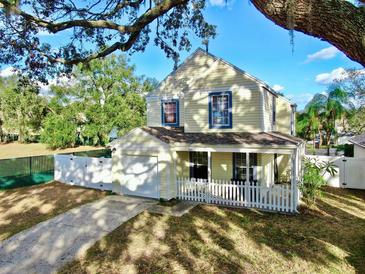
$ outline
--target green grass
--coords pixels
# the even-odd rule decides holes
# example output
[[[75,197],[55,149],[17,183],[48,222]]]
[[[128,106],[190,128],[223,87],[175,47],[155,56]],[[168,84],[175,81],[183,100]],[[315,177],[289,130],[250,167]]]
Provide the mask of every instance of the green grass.
[[[365,273],[365,191],[356,191],[328,188],[316,208],[302,208],[300,215],[286,215],[261,212],[253,210],[223,208],[209,205],[198,206],[189,213],[180,218],[147,213],[142,213],[121,226],[90,248],[83,259],[73,261],[60,270],[60,273]]]

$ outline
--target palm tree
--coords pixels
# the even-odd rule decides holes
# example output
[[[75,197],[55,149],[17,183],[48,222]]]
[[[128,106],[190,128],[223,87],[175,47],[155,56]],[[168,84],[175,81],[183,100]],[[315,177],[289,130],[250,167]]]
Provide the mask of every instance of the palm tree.
[[[338,87],[334,87],[327,93],[316,94],[308,105],[308,109],[313,108],[317,111],[317,116],[319,120],[320,125],[318,129],[321,137],[322,129],[325,133],[325,138],[327,149],[327,155],[329,155],[330,149],[331,138],[337,133],[336,121],[342,119],[349,109],[353,108],[353,105],[350,101],[349,94],[344,90]]]
[[[336,87],[329,92],[327,96],[327,101],[326,99],[325,104],[323,107],[323,111],[322,115],[323,119],[323,127],[325,130],[326,135],[327,155],[329,155],[331,137],[338,133],[337,132],[336,121],[342,119],[346,113],[349,109],[353,108],[353,104],[349,101],[349,94],[344,90],[338,87]]]
[[[314,105],[307,105],[304,112],[298,115],[297,122],[297,131],[302,138],[313,140],[313,152],[315,149],[315,138],[317,133],[319,132],[320,128],[319,110],[317,106],[318,105],[312,104]]]

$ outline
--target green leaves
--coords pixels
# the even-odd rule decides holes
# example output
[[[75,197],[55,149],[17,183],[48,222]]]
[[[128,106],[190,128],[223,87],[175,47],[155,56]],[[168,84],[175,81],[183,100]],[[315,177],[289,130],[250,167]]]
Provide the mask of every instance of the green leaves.
[[[303,181],[299,184],[299,188],[303,195],[304,201],[309,205],[313,205],[316,201],[316,200],[321,194],[321,188],[327,184],[324,179],[324,175],[328,173],[333,177],[337,172],[333,163],[329,162],[322,161],[315,159],[304,158],[304,174],[302,180]]]
[[[24,142],[30,140],[33,135],[38,135],[41,127],[41,122],[47,112],[46,101],[43,97],[38,96],[38,91],[37,87],[26,79],[19,79],[15,77],[13,78],[2,79],[2,89],[0,92],[0,117],[3,121],[3,127],[5,132],[10,133],[15,133],[19,134],[19,141]]]
[[[73,85],[64,86],[60,85],[51,87],[55,97],[50,102],[51,108],[57,112],[46,118],[42,135],[42,140],[53,147],[63,147],[72,146],[76,144],[91,145],[95,146],[100,145],[106,145],[109,141],[109,135],[112,130],[116,130],[119,136],[136,127],[144,125],[146,120],[146,106],[144,95],[154,89],[157,81],[135,76],[134,66],[129,65],[127,59],[123,56],[111,56],[104,59],[90,61],[88,65],[79,65],[74,70],[72,79]],[[55,121],[56,117],[60,117],[60,122],[59,127],[55,127]],[[72,139],[67,138],[65,135],[73,135]],[[71,128],[70,123],[76,126]]]

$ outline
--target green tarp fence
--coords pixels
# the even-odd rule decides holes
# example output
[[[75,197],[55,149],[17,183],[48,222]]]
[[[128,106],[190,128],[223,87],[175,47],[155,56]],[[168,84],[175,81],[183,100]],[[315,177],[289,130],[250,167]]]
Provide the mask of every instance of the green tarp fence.
[[[54,155],[47,155],[45,156],[37,156],[17,158],[8,159],[4,159],[0,160],[0,190],[8,189],[26,186],[42,184],[54,180]],[[97,150],[72,153],[76,156],[91,157],[100,157],[111,158],[111,151],[106,149],[101,150]]]

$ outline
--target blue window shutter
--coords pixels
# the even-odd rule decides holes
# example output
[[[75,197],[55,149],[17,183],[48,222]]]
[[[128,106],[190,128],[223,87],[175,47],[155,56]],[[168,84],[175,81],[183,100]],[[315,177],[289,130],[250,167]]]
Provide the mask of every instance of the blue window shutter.
[[[212,119],[212,102],[211,95],[210,93],[208,97],[209,99],[208,107],[209,109],[208,113],[209,117],[209,128],[213,128]]]

